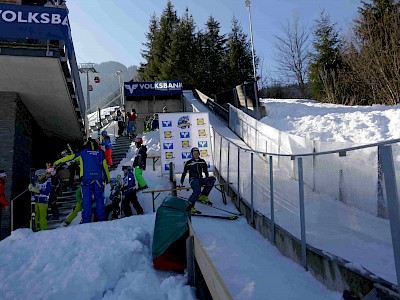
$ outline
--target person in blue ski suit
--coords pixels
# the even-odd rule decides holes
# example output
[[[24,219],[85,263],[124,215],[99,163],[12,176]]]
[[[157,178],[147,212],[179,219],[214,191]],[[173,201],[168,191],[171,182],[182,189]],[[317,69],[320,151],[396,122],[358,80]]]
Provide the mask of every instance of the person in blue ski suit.
[[[82,215],[82,223],[89,223],[92,215],[92,194],[96,205],[96,214],[99,221],[105,221],[104,200],[103,192],[104,186],[104,182],[109,184],[110,178],[107,162],[103,152],[98,146],[97,142],[90,137],[85,145],[85,149],[74,155],[67,156],[57,161],[55,164],[75,159],[80,159],[81,163],[80,174],[82,189],[82,206],[83,210]]]
[[[122,189],[121,190],[123,194],[124,198],[122,203],[122,207],[124,212],[125,217],[127,217],[132,216],[132,212],[130,206],[131,202],[136,211],[138,215],[142,215],[144,213],[143,209],[138,201],[135,186],[135,180],[134,175],[132,171],[132,167],[128,166],[123,166],[122,168],[124,172],[123,185]]]

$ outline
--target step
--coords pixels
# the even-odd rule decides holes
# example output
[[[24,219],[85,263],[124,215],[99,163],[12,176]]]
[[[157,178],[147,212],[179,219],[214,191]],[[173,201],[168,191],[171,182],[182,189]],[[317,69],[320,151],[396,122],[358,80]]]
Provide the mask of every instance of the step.
[[[124,142],[122,143],[117,143],[113,144],[113,148],[126,147],[131,147],[129,146],[133,143],[129,142]]]
[[[115,155],[117,156],[112,156],[113,160],[121,160],[125,158],[127,156],[125,155]]]
[[[60,202],[58,201],[69,200],[73,200],[75,199],[75,195],[70,195],[66,196],[61,196],[57,197],[57,201]]]
[[[128,153],[126,152],[130,149],[128,148],[116,148],[118,149],[113,149],[112,154],[120,154],[125,153],[123,154]]]

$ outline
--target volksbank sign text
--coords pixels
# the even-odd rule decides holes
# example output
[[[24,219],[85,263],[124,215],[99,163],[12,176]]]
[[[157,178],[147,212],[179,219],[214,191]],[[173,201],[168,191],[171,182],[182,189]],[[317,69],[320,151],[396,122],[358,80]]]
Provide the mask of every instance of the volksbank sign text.
[[[65,40],[68,47],[71,42],[71,36],[68,18],[68,13],[66,9],[58,8],[35,6],[7,4],[0,3],[0,38],[40,39],[45,40]]]
[[[182,81],[178,80],[174,80],[172,81],[167,81],[145,82],[124,82],[124,88],[125,96],[148,96],[182,94]]]

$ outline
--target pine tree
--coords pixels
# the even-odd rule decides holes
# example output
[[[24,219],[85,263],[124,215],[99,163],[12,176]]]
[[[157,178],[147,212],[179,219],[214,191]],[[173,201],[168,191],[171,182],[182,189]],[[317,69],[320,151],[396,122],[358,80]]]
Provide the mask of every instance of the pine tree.
[[[176,28],[172,37],[171,45],[166,54],[167,58],[161,70],[162,77],[165,79],[179,79],[187,83],[193,84],[193,61],[192,56],[194,52],[195,42],[195,36],[194,32],[195,28],[195,23],[193,17],[189,13],[188,8],[186,8],[185,12]]]
[[[210,95],[217,93],[222,91],[223,81],[223,65],[226,39],[224,35],[220,33],[220,23],[210,16],[206,24],[207,27],[205,33],[199,35],[199,41],[201,53],[200,56],[203,60],[197,62],[203,64],[201,69],[204,70],[202,84],[203,90]]]
[[[145,34],[147,41],[142,45],[147,48],[141,51],[141,56],[145,59],[145,63],[141,63],[141,64],[138,70],[138,75],[139,79],[145,81],[155,77],[156,73],[155,68],[154,68],[156,64],[153,47],[154,47],[155,36],[159,30],[159,22],[155,14],[153,14],[150,19],[149,32]]]
[[[244,32],[238,20],[234,17],[232,20],[232,25],[231,32],[229,33],[226,45],[226,53],[224,57],[224,85],[225,89],[232,88],[244,82],[253,80],[252,56],[250,44],[247,36]]]
[[[164,9],[159,22],[153,17],[150,24],[150,32],[146,36],[148,40],[148,43],[151,48],[148,52],[144,52],[145,55],[149,55],[147,63],[142,65],[140,73],[143,80],[157,80],[170,79],[168,78],[163,78],[161,71],[165,62],[166,62],[167,58],[166,54],[171,46],[171,43],[176,30],[176,26],[179,24],[179,20],[172,4],[170,0],[169,0],[165,9]]]
[[[341,65],[340,48],[340,41],[337,33],[335,29],[335,24],[331,24],[329,16],[322,11],[319,18],[316,22],[314,34],[314,39],[313,43],[314,51],[311,55],[309,70],[310,89],[313,96],[319,100],[326,100],[330,102],[335,102],[335,82],[337,81],[338,69]]]

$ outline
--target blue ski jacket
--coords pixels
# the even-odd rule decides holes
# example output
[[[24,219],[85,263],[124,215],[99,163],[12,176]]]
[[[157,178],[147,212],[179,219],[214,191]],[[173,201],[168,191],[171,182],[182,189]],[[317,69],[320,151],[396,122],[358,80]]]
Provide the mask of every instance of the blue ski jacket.
[[[36,187],[39,191],[41,193],[34,195],[34,200],[35,202],[47,204],[48,203],[49,195],[52,189],[51,179],[49,178],[43,183],[36,183]]]
[[[136,184],[135,181],[134,175],[131,171],[123,177],[123,185],[122,189],[123,193],[124,196],[128,195],[133,192],[134,192],[134,188]]]
[[[105,147],[105,151],[106,150],[113,148],[110,137],[109,136],[105,136],[103,142],[102,141],[101,146],[104,146]]]

